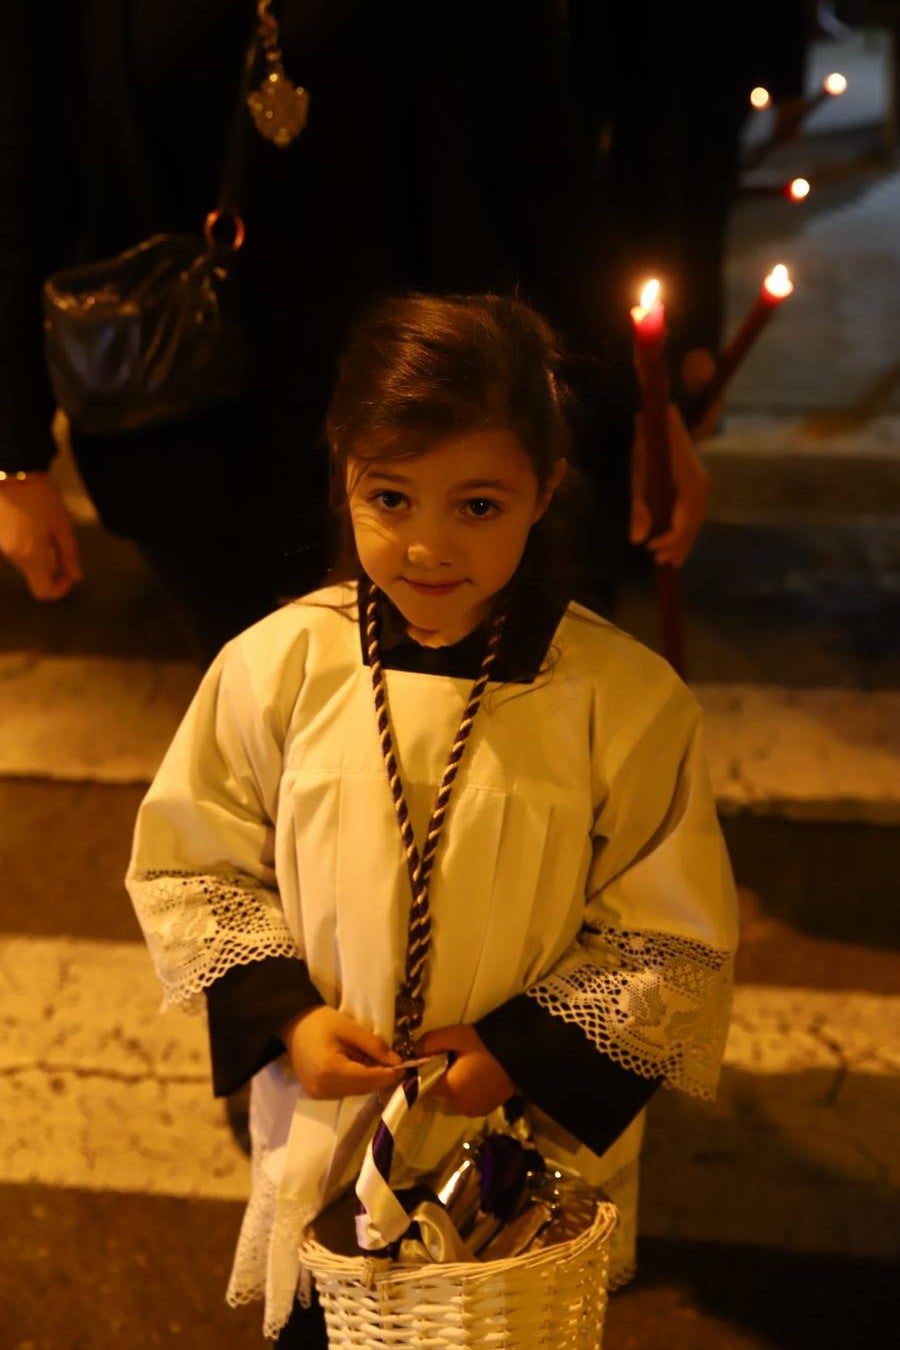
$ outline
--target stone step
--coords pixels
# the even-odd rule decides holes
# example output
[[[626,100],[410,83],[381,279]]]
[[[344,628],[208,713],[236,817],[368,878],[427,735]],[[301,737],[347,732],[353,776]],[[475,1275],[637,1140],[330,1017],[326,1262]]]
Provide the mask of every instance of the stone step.
[[[782,688],[765,684],[697,684],[693,687],[705,712],[708,756],[716,798],[722,813],[750,812],[802,819],[852,820],[885,823],[900,821],[900,690]],[[150,781],[198,682],[198,669],[189,662],[90,657],[42,656],[24,652],[0,654],[0,719],[7,731],[0,743],[0,776],[109,783],[137,783]]]
[[[890,414],[860,419],[849,413],[825,411],[804,417],[751,414],[726,416],[720,433],[701,444],[702,457],[713,481],[709,521],[732,524],[815,525],[831,527],[900,524],[900,415]]]
[[[859,613],[900,606],[900,517],[888,521],[817,524],[767,520],[727,522],[713,520],[702,529],[683,571],[685,594],[700,611],[717,602],[765,597],[782,609],[791,603],[839,619],[843,613]],[[897,614],[884,616],[897,636]],[[887,646],[891,643],[891,627],[882,633]]]

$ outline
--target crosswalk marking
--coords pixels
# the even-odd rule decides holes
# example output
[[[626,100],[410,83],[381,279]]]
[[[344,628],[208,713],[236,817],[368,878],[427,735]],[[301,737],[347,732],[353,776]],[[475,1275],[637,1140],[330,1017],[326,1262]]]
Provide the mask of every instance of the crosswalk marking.
[[[724,812],[750,808],[791,818],[861,820],[879,824],[900,820],[900,690],[792,689],[750,684],[706,684],[694,688],[703,710],[708,760],[719,809]]]
[[[856,1217],[863,1188],[900,1172],[898,1147],[882,1107],[886,1095],[900,1091],[900,997],[743,984],[738,986],[719,1099],[708,1106],[665,1092],[654,1100],[647,1143],[642,1228],[649,1235],[785,1244],[785,1222],[793,1224],[794,1242],[802,1250],[853,1251],[859,1255],[900,1255],[900,1235]],[[5,1029],[0,1045],[0,1181],[231,1200],[246,1197],[250,1170],[225,1127],[221,1105],[211,1098],[204,1021],[159,1011],[160,991],[141,943],[11,935],[0,938],[0,999]],[[804,1166],[786,1179],[787,1161],[800,1157]],[[791,1204],[774,1203],[787,1185]]]
[[[704,710],[708,757],[717,801],[723,813],[750,809],[797,818],[842,819],[883,823],[900,820],[900,690],[791,689],[743,684],[697,684],[694,689]],[[198,668],[190,663],[101,658],[38,657],[25,653],[0,654],[0,776],[137,784],[150,781],[197,684]]]
[[[134,1192],[227,1199],[246,1198],[250,1166],[233,1141],[225,1123],[221,1104],[212,1099],[204,1022],[175,1012],[160,1014],[160,992],[145,948],[137,943],[19,936],[0,938],[0,997],[4,1030],[0,1043],[0,1180]]]
[[[198,682],[198,668],[191,663],[128,659],[40,656],[25,652],[0,653],[0,776],[92,781],[112,784],[149,782]]]

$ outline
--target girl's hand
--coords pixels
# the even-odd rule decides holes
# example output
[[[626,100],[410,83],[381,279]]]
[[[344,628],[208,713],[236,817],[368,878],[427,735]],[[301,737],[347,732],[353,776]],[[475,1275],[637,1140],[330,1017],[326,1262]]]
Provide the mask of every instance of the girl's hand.
[[[280,1033],[290,1056],[297,1078],[310,1098],[320,1100],[367,1094],[396,1086],[403,1074],[396,1068],[402,1061],[382,1038],[364,1028],[342,1013],[328,1006],[320,1006],[303,1013],[286,1024]]]
[[[457,1025],[427,1033],[416,1045],[416,1054],[424,1056],[448,1050],[455,1051],[457,1057],[445,1075],[429,1093],[429,1098],[447,1102],[463,1115],[476,1117],[488,1115],[515,1093],[516,1087],[502,1066],[489,1051],[474,1028],[468,1025]]]

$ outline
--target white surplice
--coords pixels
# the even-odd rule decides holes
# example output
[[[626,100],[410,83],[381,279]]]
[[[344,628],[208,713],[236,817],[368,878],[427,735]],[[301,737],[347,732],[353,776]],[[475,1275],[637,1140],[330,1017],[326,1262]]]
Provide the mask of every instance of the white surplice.
[[[631,1070],[703,1097],[714,1093],[727,1027],[737,923],[735,893],[705,764],[698,704],[665,661],[607,622],[572,603],[561,620],[535,683],[489,686],[457,779],[430,887],[433,930],[424,1030],[474,1021],[524,991],[554,1015],[579,1025],[601,1051]],[[403,973],[409,904],[409,883],[375,720],[370,673],[362,656],[354,586],[333,587],[284,607],[230,642],[209,669],[141,807],[127,883],[169,1002],[203,1009],[203,992],[224,970],[272,955],[299,955],[324,999],[391,1041],[395,993]],[[302,1277],[297,1251],[304,1225],[354,1177],[377,1103],[365,1097],[325,1102],[308,1099],[282,1060],[254,1078],[251,1122],[254,1145],[253,1186],[229,1288],[231,1302],[266,1298],[265,1327],[273,1335],[286,1320]],[[447,676],[388,669],[386,677],[395,744],[413,825],[420,842],[472,682]],[[588,1179],[606,1185],[622,1212],[612,1279],[621,1281],[633,1262],[639,1118],[600,1160],[547,1122],[557,1157],[566,1149]],[[414,1161],[397,1178],[401,1184],[431,1171],[479,1124],[435,1109],[426,1111]]]

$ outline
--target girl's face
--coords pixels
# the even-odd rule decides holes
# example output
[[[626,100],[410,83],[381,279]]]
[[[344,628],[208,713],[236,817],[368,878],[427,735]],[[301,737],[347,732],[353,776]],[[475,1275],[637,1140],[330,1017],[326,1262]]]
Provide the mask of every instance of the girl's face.
[[[492,599],[512,577],[522,557],[530,529],[544,512],[567,467],[561,460],[542,491],[531,462],[515,436],[506,429],[494,429],[447,436],[416,458],[399,460],[351,458],[347,467],[347,492],[356,547],[362,568],[407,620],[410,635],[425,645],[445,645],[462,639],[485,619]]]

